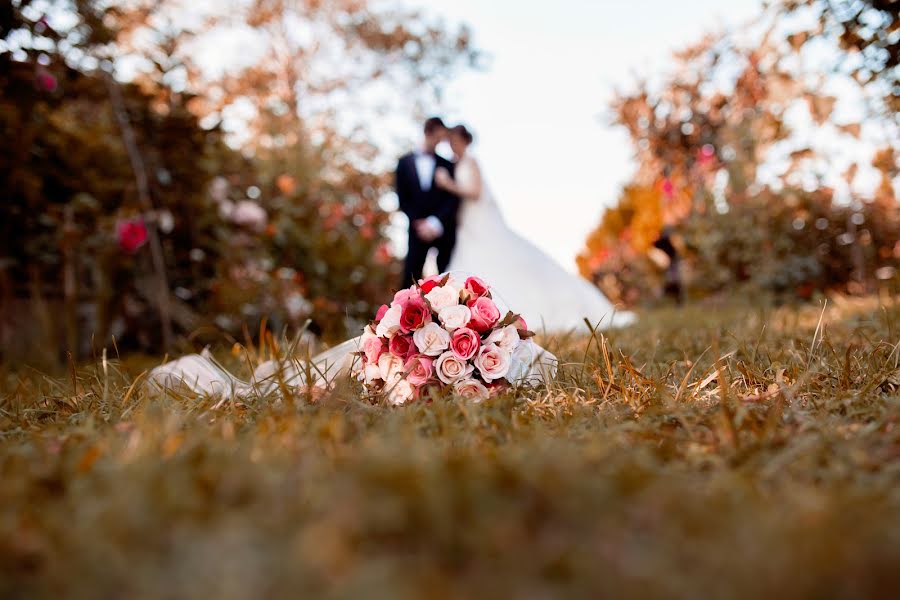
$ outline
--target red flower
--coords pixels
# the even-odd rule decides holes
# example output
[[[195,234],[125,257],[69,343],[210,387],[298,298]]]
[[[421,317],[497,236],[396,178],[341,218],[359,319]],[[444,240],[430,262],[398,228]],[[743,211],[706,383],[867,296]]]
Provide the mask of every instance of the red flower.
[[[400,328],[403,333],[409,333],[418,329],[424,325],[430,316],[430,312],[425,302],[420,298],[413,298],[403,305],[400,320]]]
[[[132,220],[119,222],[117,228],[118,242],[121,249],[130,254],[134,253],[147,242],[148,235],[148,231],[143,219],[138,218]]]
[[[440,276],[431,276],[418,282],[419,287],[421,290],[422,294],[426,294],[430,292],[439,285],[442,279]]]
[[[409,357],[417,352],[417,350],[412,340],[412,337],[407,335],[396,335],[390,339],[389,350],[391,354],[405,360]]]
[[[464,289],[476,298],[487,295],[490,287],[481,279],[473,276],[466,279],[464,285]]]
[[[50,92],[55,92],[58,86],[58,82],[55,76],[45,70],[41,70],[36,77],[36,85],[41,91]]]
[[[662,186],[662,190],[666,197],[666,198],[671,199],[674,194],[674,184],[670,178],[666,178],[663,182]]]

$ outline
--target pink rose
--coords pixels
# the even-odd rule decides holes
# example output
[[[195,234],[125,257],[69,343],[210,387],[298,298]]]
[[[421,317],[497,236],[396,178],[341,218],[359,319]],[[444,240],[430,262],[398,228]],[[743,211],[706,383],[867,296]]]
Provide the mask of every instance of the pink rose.
[[[500,318],[500,310],[490,298],[482,296],[472,301],[468,304],[472,314],[472,318],[470,322],[469,327],[481,333],[486,332],[498,322]]]
[[[474,361],[474,365],[479,371],[485,382],[490,383],[491,381],[505,377],[509,371],[511,363],[511,354],[507,351],[493,344],[488,344],[483,346]]]
[[[472,296],[476,298],[484,296],[487,294],[490,288],[482,279],[473,276],[465,280],[464,289]]]
[[[475,331],[467,327],[463,327],[454,331],[451,337],[450,344],[451,351],[460,359],[464,361],[468,360],[476,355],[480,347],[480,337]]]
[[[528,329],[527,324],[525,320],[522,316],[518,316],[518,318],[515,324],[515,327],[519,330],[524,331],[528,331]]]
[[[397,335],[390,339],[389,350],[391,354],[405,360],[415,353],[416,350],[411,336],[407,335]]]
[[[470,378],[457,382],[454,386],[455,393],[465,398],[474,400],[478,402],[488,399],[490,394],[487,388],[480,382],[475,379]]]
[[[423,279],[418,282],[418,285],[424,295],[432,291],[435,287],[439,285],[442,279],[441,275],[437,275]]]
[[[412,385],[417,387],[425,384],[431,378],[434,373],[433,364],[433,359],[422,355],[415,355],[407,360],[405,364],[405,368],[408,373],[407,379]]]
[[[464,360],[459,358],[451,351],[447,351],[440,355],[433,365],[439,380],[446,384],[453,384],[462,379],[467,378],[473,373],[474,367]]]
[[[407,301],[407,303],[403,305],[400,320],[400,330],[404,333],[408,333],[416,330],[422,327],[426,322],[430,321],[430,311],[424,301],[419,297]]]
[[[412,288],[408,288],[397,291],[392,302],[392,306],[403,306],[412,300],[420,296],[416,290]]]
[[[382,340],[377,337],[367,337],[362,344],[362,351],[364,352],[367,363],[376,363],[384,350],[384,345]]]
[[[383,304],[378,310],[376,314],[375,320],[380,322],[389,309],[389,305]]]

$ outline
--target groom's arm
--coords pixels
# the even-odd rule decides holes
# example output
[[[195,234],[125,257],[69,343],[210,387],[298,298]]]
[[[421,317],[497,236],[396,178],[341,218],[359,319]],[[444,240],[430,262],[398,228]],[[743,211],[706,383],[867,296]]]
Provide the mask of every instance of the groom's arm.
[[[450,222],[451,223],[458,212],[461,200],[459,196],[445,191],[440,207],[435,212],[434,216],[439,219],[445,230]]]
[[[409,215],[410,209],[409,202],[410,198],[402,171],[403,169],[403,159],[401,158],[398,162],[394,175],[394,186],[398,199],[399,207],[402,212]]]

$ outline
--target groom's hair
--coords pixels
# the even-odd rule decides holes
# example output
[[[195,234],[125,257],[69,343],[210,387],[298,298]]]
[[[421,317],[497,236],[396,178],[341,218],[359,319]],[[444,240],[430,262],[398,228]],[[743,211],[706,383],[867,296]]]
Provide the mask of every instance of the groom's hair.
[[[424,126],[424,134],[430,134],[439,129],[446,129],[446,126],[443,121],[440,117],[431,117],[426,120]]]

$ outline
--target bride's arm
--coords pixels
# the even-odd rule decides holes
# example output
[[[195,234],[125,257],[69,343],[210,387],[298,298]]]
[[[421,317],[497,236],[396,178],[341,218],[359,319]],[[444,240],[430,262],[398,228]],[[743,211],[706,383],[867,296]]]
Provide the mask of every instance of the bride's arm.
[[[457,166],[456,173],[456,179],[452,178],[446,170],[441,169],[436,173],[435,180],[438,186],[462,198],[473,200],[477,200],[482,195],[482,180],[480,170],[477,164],[472,159],[466,159]]]

